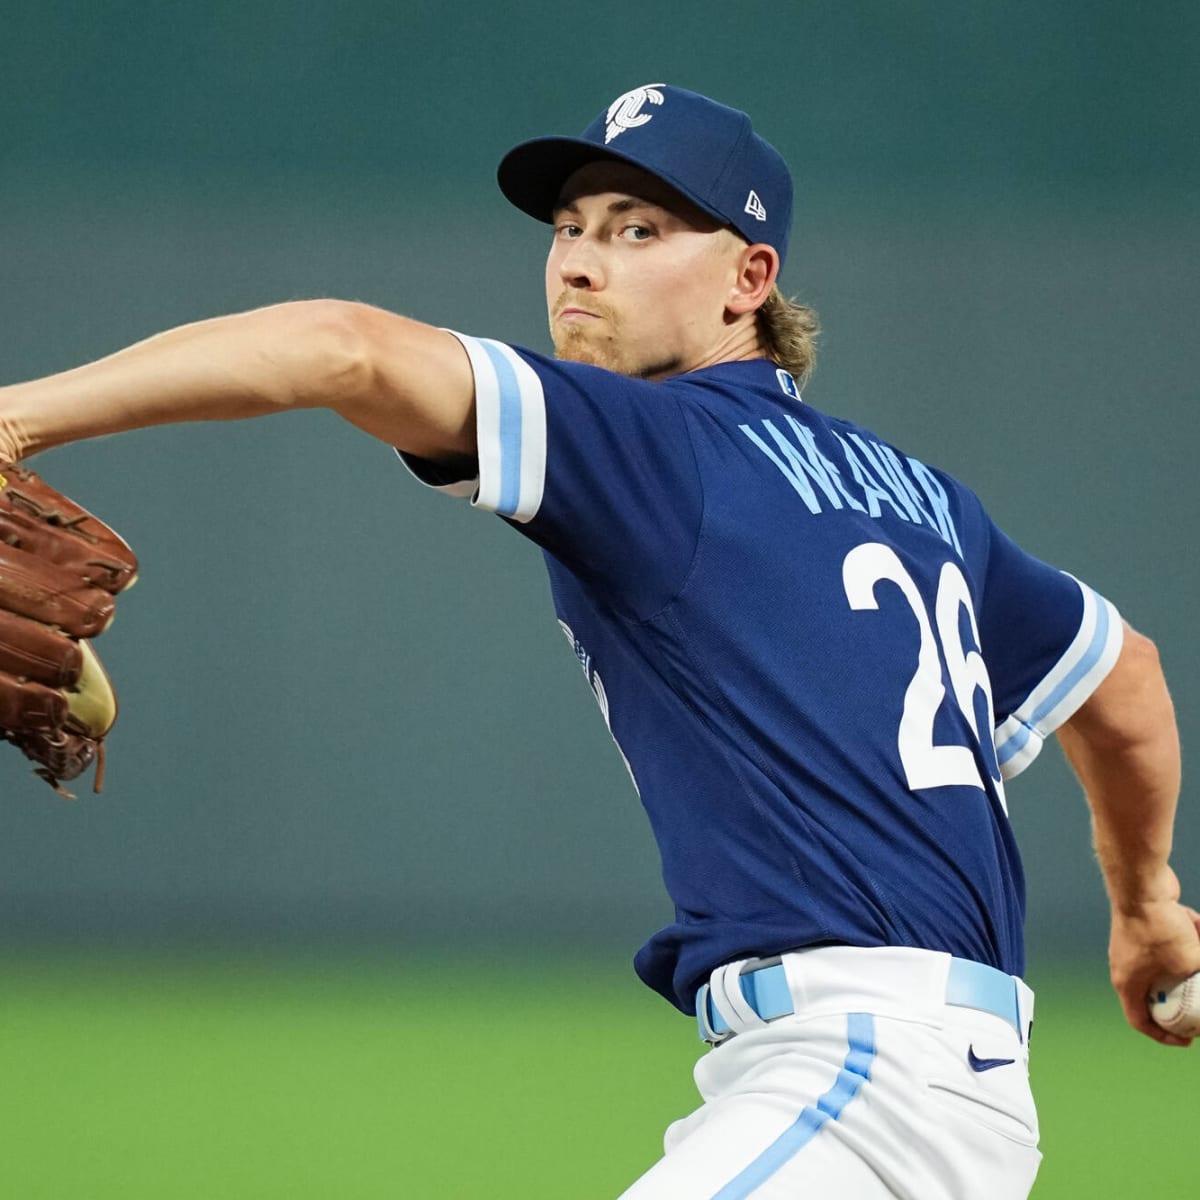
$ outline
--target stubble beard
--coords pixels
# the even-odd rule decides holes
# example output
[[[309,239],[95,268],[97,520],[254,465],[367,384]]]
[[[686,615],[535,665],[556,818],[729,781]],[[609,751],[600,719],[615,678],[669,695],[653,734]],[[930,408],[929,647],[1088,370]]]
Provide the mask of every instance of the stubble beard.
[[[559,325],[552,330],[556,356],[562,360],[595,366],[625,374],[629,373],[627,361],[616,338],[611,335],[600,337],[594,336],[591,331],[576,325],[565,326]]]
[[[558,359],[598,367],[633,378],[656,378],[673,373],[676,363],[641,363],[621,341],[621,326],[611,314],[604,313],[605,329],[595,329],[591,323],[565,325],[551,318],[551,335]],[[566,305],[561,300],[554,315]]]

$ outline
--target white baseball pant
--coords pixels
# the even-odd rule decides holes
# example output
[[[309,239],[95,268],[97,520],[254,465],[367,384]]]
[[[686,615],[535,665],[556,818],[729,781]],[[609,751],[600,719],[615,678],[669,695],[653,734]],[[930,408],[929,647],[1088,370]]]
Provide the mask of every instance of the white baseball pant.
[[[704,1104],[666,1131],[664,1157],[620,1198],[632,1200],[1018,1200],[1029,1196],[1040,1161],[1037,1117],[1028,1081],[1028,1043],[1034,995],[1021,981],[979,965],[920,949],[836,947],[797,951],[773,960],[750,960],[717,968],[700,1000],[708,1027],[732,1031],[697,1062],[695,1080]],[[773,973],[794,1013],[765,1021],[755,1008],[753,979],[766,963],[783,965]]]

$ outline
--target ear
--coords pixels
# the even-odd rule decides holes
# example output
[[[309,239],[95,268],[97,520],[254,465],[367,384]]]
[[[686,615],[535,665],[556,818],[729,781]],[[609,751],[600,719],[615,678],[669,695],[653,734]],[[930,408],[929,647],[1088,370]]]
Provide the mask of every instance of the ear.
[[[731,314],[738,315],[755,311],[765,302],[775,284],[779,270],[779,257],[774,248],[766,244],[759,243],[746,246],[742,250],[737,263],[737,273],[726,304],[727,309]]]

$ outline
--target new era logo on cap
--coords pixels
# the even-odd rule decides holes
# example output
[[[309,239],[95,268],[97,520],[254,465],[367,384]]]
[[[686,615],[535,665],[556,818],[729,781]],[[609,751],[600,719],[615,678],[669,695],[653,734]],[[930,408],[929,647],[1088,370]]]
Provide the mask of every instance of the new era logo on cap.
[[[756,192],[752,189],[749,193],[745,206],[744,211],[752,216],[759,221],[766,221],[767,217],[767,213],[765,208]]]
[[[644,169],[751,242],[772,245],[782,261],[786,255],[792,215],[792,185],[789,170],[777,150],[755,133],[748,115],[696,93],[657,82],[623,92],[576,137],[556,136],[537,138],[518,145],[503,158],[497,174],[502,192],[518,207],[542,221],[550,222],[564,186],[576,170],[599,159],[615,159]]]

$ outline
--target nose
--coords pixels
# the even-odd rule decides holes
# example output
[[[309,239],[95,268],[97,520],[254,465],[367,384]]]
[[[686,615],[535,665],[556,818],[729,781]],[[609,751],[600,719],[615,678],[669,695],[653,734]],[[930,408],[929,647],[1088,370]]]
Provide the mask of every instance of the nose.
[[[594,241],[585,236],[558,244],[563,248],[557,264],[558,273],[564,285],[579,290],[593,291],[603,287],[604,280],[600,260]]]

